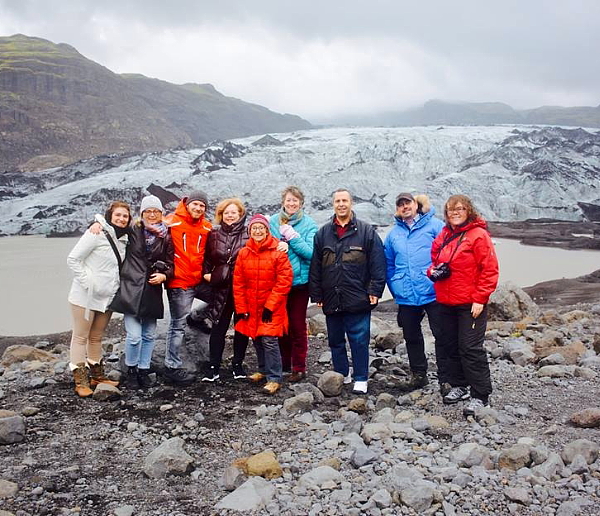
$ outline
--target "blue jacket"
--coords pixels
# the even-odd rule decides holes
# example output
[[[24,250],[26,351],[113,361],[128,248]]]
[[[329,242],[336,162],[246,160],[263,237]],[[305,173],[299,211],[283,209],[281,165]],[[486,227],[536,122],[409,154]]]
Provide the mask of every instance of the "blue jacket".
[[[420,306],[435,301],[436,297],[433,284],[427,276],[426,272],[431,263],[431,248],[434,240],[444,227],[444,223],[439,219],[434,217],[435,210],[432,206],[429,211],[421,215],[419,219],[410,229],[404,221],[397,218],[394,226],[385,239],[384,248],[386,259],[386,282],[397,304],[404,305]]]
[[[289,246],[288,253],[288,257],[293,269],[293,286],[302,285],[309,283],[309,271],[314,245],[314,236],[318,229],[314,220],[304,213],[299,220],[291,220],[288,222],[300,236],[287,242]],[[281,235],[279,229],[280,225],[279,212],[270,217],[270,230],[272,235],[281,240]]]

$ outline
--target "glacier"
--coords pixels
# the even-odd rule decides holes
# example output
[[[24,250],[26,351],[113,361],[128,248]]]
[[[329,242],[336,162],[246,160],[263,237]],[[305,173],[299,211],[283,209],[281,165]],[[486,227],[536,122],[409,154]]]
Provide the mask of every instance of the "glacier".
[[[349,189],[355,197],[355,210],[358,216],[376,225],[385,226],[391,224],[396,193],[403,191],[428,194],[438,212],[449,195],[459,193],[469,195],[487,220],[508,221],[545,218],[565,220],[582,220],[583,214],[577,203],[600,204],[600,132],[575,128],[532,126],[489,126],[445,127],[360,127],[322,128],[282,134],[260,135],[223,142],[214,142],[206,147],[127,155],[103,155],[63,167],[32,173],[5,173],[0,175],[0,228],[3,235],[48,234],[73,234],[83,230],[96,212],[103,211],[111,199],[124,199],[137,208],[142,197],[149,192],[157,195],[173,209],[176,199],[195,189],[202,189],[208,193],[212,210],[219,199],[234,196],[242,197],[250,212],[274,213],[280,207],[280,192],[287,185],[295,184],[305,192],[307,212],[319,223],[324,223],[331,214],[331,193],[340,186]]]

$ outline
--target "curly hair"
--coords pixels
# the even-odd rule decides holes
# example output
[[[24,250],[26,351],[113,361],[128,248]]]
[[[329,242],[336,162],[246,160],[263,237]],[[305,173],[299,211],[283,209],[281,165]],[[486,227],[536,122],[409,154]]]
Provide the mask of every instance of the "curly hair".
[[[457,204],[461,204],[465,209],[466,207],[467,218],[466,222],[470,223],[475,220],[480,218],[480,215],[469,197],[465,195],[457,194],[449,197],[445,204],[444,209],[444,219],[447,224],[449,224],[448,215],[448,210],[454,208]]]
[[[228,206],[232,204],[238,208],[241,218],[246,214],[246,210],[244,205],[239,198],[228,198],[219,202],[216,208],[215,213],[215,224],[221,224],[222,220],[223,213]]]

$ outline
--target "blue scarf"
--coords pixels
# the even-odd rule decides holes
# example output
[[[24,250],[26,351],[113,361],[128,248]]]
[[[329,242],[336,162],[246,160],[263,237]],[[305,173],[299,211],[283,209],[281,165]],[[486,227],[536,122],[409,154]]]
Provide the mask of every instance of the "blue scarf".
[[[292,215],[287,214],[283,206],[280,211],[279,218],[280,224],[289,224],[293,226],[298,223],[302,219],[303,215],[303,208],[300,208],[297,212]]]

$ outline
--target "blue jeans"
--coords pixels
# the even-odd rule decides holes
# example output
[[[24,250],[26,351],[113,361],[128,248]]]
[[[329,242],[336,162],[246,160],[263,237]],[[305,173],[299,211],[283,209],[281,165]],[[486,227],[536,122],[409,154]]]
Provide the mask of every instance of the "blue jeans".
[[[186,289],[180,288],[167,289],[167,296],[169,301],[170,317],[171,317],[167,334],[166,342],[165,365],[170,368],[181,368],[183,364],[180,355],[180,349],[185,337],[186,318],[191,310],[195,295],[195,288],[190,288]]]
[[[269,336],[262,336],[254,338],[253,341],[257,355],[258,368],[260,372],[266,375],[268,381],[280,383],[282,382],[282,366],[278,338]]]
[[[353,381],[368,381],[368,374],[370,331],[371,312],[353,313],[342,312],[338,314],[326,315],[326,320],[329,344],[332,354],[333,370],[347,377],[349,370],[349,365],[346,347],[346,335],[350,345],[353,367]]]
[[[125,364],[128,366],[136,366],[142,369],[149,369],[155,342],[155,334],[157,323],[155,318],[138,318],[129,314],[124,314],[124,323],[126,331],[125,352]]]

